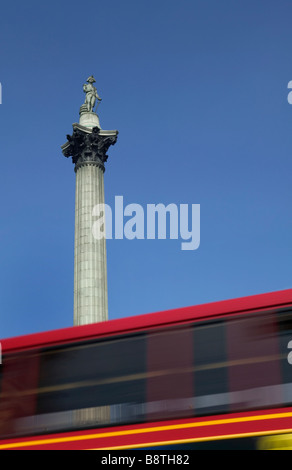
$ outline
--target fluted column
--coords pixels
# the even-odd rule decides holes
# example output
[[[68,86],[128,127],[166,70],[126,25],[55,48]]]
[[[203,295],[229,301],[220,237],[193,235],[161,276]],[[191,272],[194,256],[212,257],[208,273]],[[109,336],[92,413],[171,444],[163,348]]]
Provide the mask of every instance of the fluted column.
[[[86,324],[100,321],[104,321],[108,319],[107,276],[106,245],[106,239],[95,240],[92,234],[92,215],[93,207],[99,203],[104,204],[104,189],[103,172],[101,168],[93,164],[88,164],[78,168],[76,172],[75,233],[74,283],[74,325]]]
[[[67,136],[68,142],[62,147],[63,153],[66,157],[71,156],[75,165],[76,179],[75,214],[75,245],[74,268],[74,325],[81,325],[108,320],[107,266],[106,253],[106,239],[95,239],[92,232],[93,222],[92,213],[95,205],[104,203],[104,174],[107,157],[106,153],[109,147],[116,143],[118,131],[105,131],[95,127],[88,127],[78,124],[73,124],[73,136]]]

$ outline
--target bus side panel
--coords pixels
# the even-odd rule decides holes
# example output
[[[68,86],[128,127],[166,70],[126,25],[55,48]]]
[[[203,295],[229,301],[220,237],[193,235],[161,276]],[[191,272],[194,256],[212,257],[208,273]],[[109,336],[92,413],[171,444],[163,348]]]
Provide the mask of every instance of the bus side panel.
[[[192,327],[182,329],[180,328],[154,333],[149,333],[147,340],[147,369],[148,373],[147,386],[147,420],[168,418],[178,416],[183,417],[192,415],[194,413],[193,406],[194,387],[193,376],[193,369],[194,365],[193,356],[193,331]]]
[[[34,415],[36,410],[37,393],[39,369],[39,355],[37,351],[31,354],[27,353],[20,354],[13,356],[5,356],[3,361],[1,387],[0,404],[0,435],[8,435],[18,432],[18,425],[21,418]]]

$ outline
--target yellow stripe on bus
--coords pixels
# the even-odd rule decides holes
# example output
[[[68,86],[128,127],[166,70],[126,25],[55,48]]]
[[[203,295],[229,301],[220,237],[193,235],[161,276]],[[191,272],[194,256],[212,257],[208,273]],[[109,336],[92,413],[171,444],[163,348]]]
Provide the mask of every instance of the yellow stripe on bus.
[[[284,435],[291,436],[292,429],[282,429],[284,430],[262,431],[249,433],[231,434],[216,436],[218,435],[199,438],[193,438],[176,440],[162,441],[157,441],[138,444],[134,444],[130,446],[120,446],[100,448],[93,448],[88,450],[121,450],[148,447],[162,446],[182,444],[201,442],[229,439],[233,439],[249,437],[261,437],[264,439],[266,435],[271,439],[274,437],[285,439]],[[275,437],[275,433],[280,434]],[[292,444],[292,439],[290,440],[291,444]],[[266,448],[262,450],[267,450]]]
[[[186,429],[198,427],[227,424],[245,422],[249,422],[274,419],[292,417],[292,412],[288,412],[284,413],[280,413],[261,415],[246,417],[230,418],[215,420],[188,423],[173,425],[168,425],[120,431],[106,432],[95,434],[61,437],[18,442],[14,443],[0,444],[0,449],[5,449],[21,447],[26,447],[58,443],[71,442],[86,440],[98,439],[110,437],[126,436],[127,435],[140,434],[173,430]],[[282,432],[280,431],[272,431],[275,432]],[[242,435],[248,435],[248,433]]]

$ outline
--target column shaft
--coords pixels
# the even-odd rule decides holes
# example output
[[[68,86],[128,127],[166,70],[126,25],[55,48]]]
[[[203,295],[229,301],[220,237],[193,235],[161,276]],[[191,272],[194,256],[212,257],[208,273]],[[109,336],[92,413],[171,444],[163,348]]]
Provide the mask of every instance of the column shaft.
[[[74,325],[88,324],[108,320],[108,314],[107,271],[106,252],[106,239],[96,240],[93,235],[92,230],[94,220],[92,216],[93,207],[97,204],[104,204],[104,179],[102,167],[92,164],[86,164],[79,167],[76,171],[75,221],[75,247],[74,270]]]

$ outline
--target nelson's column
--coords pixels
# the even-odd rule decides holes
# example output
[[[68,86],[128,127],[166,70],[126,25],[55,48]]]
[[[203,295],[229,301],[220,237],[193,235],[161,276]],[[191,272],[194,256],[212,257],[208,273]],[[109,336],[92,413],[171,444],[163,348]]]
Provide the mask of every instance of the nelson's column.
[[[80,116],[79,123],[73,123],[73,135],[67,135],[67,141],[61,148],[65,157],[72,157],[76,175],[75,216],[74,284],[74,325],[80,325],[108,320],[107,268],[106,253],[106,242],[105,237],[101,239],[94,239],[92,232],[93,221],[92,214],[95,205],[104,203],[104,179],[105,163],[108,157],[107,152],[110,146],[116,143],[118,130],[101,130],[99,118],[94,109],[97,101],[97,107],[101,100],[94,85],[95,81],[94,77],[90,76],[82,87],[85,94],[85,102],[80,108],[79,114]]]

